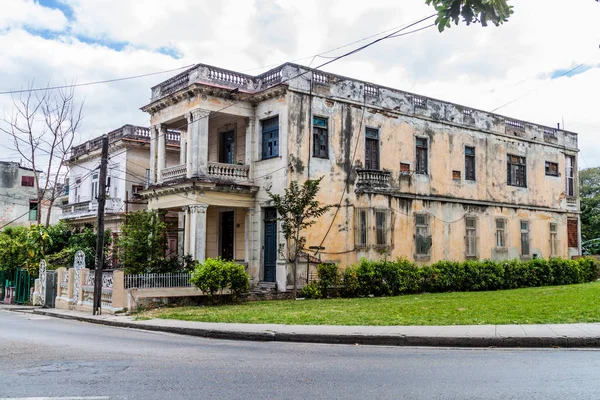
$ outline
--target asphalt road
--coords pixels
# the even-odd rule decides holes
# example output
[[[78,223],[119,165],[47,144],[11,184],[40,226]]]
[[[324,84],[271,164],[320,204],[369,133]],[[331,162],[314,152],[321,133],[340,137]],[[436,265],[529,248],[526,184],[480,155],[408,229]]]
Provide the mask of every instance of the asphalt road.
[[[94,325],[42,316],[0,310],[0,398],[63,397],[125,399],[201,399],[210,398],[233,399],[600,399],[600,350],[457,349],[387,347],[245,342],[207,339]]]

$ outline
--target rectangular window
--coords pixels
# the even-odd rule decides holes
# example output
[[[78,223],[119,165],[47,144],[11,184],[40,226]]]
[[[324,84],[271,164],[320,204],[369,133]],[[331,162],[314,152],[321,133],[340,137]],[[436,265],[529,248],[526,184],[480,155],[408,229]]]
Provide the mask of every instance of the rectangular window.
[[[567,196],[575,196],[574,176],[575,160],[574,156],[566,156],[566,188]]]
[[[416,252],[415,252],[417,256],[426,256],[430,255],[430,250],[432,246],[432,238],[430,234],[429,225],[429,219],[428,215],[424,214],[415,214],[415,242]]]
[[[94,174],[92,177],[91,194],[91,200],[93,200],[97,199],[98,195],[99,183],[98,178],[98,174]]]
[[[140,192],[144,190],[144,187],[141,185],[132,185],[132,194],[136,195],[140,193]],[[116,193],[115,196],[116,198]]]
[[[545,164],[545,175],[548,176],[559,176],[558,169],[558,164],[553,162],[546,161]]]
[[[477,257],[477,232],[476,227],[477,222],[476,218],[470,217],[465,218],[466,226],[466,257],[473,258]]]
[[[507,184],[512,186],[523,187],[527,187],[526,178],[527,178],[526,169],[526,158],[521,156],[507,155]]]
[[[379,133],[378,129],[370,128],[366,128],[365,133],[365,168],[373,170],[379,170]]]
[[[475,147],[465,147],[465,180],[476,181],[475,166]]]
[[[368,209],[359,208],[355,208],[355,247],[360,248],[367,247],[368,243]]]
[[[530,243],[529,222],[527,221],[520,221],[521,233],[521,256],[526,257],[530,256]]]
[[[279,156],[279,120],[278,116],[261,121],[262,123],[262,159],[267,159]]]
[[[34,187],[34,177],[32,176],[22,176],[21,185],[21,186],[28,187]]]
[[[389,245],[390,232],[390,217],[389,219],[390,212],[386,210],[375,210],[375,221],[376,243],[377,246],[385,246]]]
[[[550,223],[549,225],[550,237],[550,252],[551,256],[557,256],[558,252],[558,248],[557,229],[557,224],[555,223]]]
[[[146,169],[146,179],[145,188],[148,188],[150,185],[150,169]]]
[[[36,201],[29,201],[29,221],[35,221],[37,220],[38,206],[38,202]]]
[[[506,247],[506,219],[502,219],[498,218],[500,219],[496,219],[496,248],[501,249],[505,249]]]
[[[416,173],[421,174],[428,175],[428,152],[427,139],[423,138],[416,138]]]
[[[567,223],[568,246],[572,248],[577,248],[579,243],[578,220],[576,219],[569,219],[568,218]]]
[[[313,156],[320,158],[329,158],[328,149],[328,120],[325,118],[317,117],[313,117]]]

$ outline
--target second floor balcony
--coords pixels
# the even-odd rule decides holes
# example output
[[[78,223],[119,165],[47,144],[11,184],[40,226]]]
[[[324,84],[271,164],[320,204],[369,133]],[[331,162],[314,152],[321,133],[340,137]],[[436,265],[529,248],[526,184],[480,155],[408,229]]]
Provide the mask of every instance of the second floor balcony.
[[[62,205],[62,213],[60,217],[61,220],[70,219],[90,217],[97,215],[98,205],[98,200],[86,200],[70,204]],[[111,214],[124,212],[124,202],[119,198],[107,198],[105,204],[105,214]]]

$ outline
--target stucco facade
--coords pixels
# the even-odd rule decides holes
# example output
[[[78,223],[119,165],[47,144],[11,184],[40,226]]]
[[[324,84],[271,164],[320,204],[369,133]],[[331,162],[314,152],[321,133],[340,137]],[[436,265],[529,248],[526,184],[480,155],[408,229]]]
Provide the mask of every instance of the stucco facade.
[[[362,258],[405,257],[424,264],[438,260],[500,259],[580,255],[579,208],[577,181],[577,134],[546,127],[295,65],[286,64],[255,77],[200,64],[152,88],[152,102],[142,108],[151,115],[150,187],[144,194],[151,208],[179,211],[183,254],[192,254],[197,260],[220,255],[246,263],[254,281],[276,281],[280,290],[286,289],[290,274],[279,249],[284,242],[277,224],[273,225],[267,191],[281,194],[290,181],[323,178],[318,200],[333,207],[306,233],[308,246],[321,246],[319,258],[349,266]],[[180,131],[180,155],[174,164],[165,158],[165,136],[168,131]]]

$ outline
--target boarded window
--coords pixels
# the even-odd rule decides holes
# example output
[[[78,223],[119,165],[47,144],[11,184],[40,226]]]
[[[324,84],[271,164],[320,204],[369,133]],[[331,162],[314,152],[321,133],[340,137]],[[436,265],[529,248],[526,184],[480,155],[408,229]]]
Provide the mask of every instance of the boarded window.
[[[579,244],[579,238],[578,240],[579,235],[578,230],[578,220],[576,219],[569,219],[567,220],[568,242],[568,246],[572,248],[577,248]]]
[[[527,187],[526,180],[527,176],[526,171],[526,158],[518,156],[511,155],[507,155],[507,184],[512,186],[523,187]]]
[[[555,223],[550,223],[549,225],[550,239],[550,252],[551,256],[557,256],[558,254],[558,249],[557,228],[557,224]]]
[[[325,118],[317,117],[313,117],[313,156],[320,158],[328,158],[328,120]]]
[[[28,187],[34,187],[34,177],[32,176],[22,176],[21,185],[21,186]]]
[[[401,163],[400,166],[400,170],[401,174],[409,174],[410,172],[410,164],[406,163]]]
[[[278,116],[261,121],[262,123],[262,159],[266,159],[275,157],[279,156],[279,120]]]
[[[465,218],[466,226],[466,256],[474,259],[477,255],[477,222],[476,218],[470,217]]]
[[[529,222],[527,221],[522,221],[520,222],[521,232],[521,255],[524,256],[529,256],[530,254],[530,239]]]
[[[558,164],[553,162],[546,161],[545,164],[545,175],[548,176],[557,176],[559,175],[558,168]]]
[[[452,173],[452,179],[460,181],[461,179],[461,172],[456,170],[453,170]]]
[[[365,169],[379,170],[379,133],[378,129],[370,128],[366,128],[365,133]]]
[[[475,164],[475,147],[465,147],[465,180],[476,181]]]
[[[375,222],[376,244],[378,246],[388,246],[390,241],[391,236],[390,231],[390,212],[387,210],[375,210]]]
[[[575,158],[572,156],[566,156],[566,191],[568,196],[575,196],[574,171],[575,163]]]
[[[428,175],[428,152],[427,139],[423,138],[416,138],[416,173],[421,174]]]
[[[416,255],[421,256],[426,256],[430,255],[430,250],[432,246],[432,238],[430,233],[429,224],[429,219],[428,215],[424,214],[415,214],[415,250]]]
[[[506,220],[504,219],[499,218],[495,220],[496,224],[496,247],[500,249],[502,249],[506,248]]]
[[[354,225],[355,231],[355,247],[361,248],[368,246],[368,209],[360,208],[355,208],[355,221]]]

